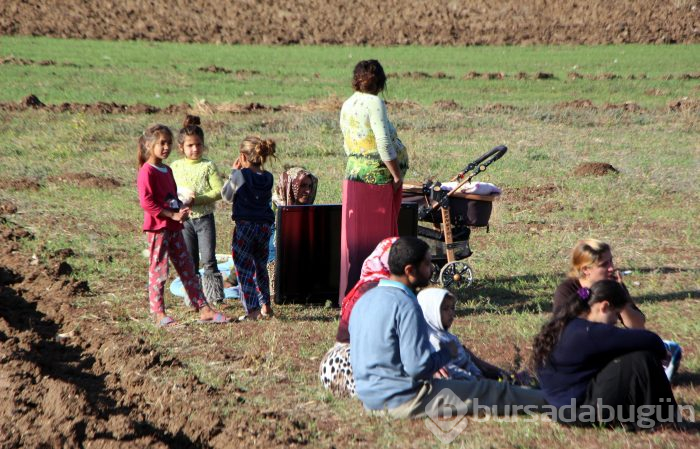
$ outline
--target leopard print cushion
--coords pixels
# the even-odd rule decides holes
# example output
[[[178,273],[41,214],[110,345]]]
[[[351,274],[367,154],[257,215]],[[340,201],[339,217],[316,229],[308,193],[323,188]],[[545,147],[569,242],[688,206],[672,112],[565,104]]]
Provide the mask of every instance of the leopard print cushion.
[[[356,396],[354,379],[352,373],[352,368],[350,364],[350,345],[346,343],[336,343],[334,347],[329,350],[323,358],[319,370],[319,375],[324,388],[329,389],[336,397],[352,397]]]

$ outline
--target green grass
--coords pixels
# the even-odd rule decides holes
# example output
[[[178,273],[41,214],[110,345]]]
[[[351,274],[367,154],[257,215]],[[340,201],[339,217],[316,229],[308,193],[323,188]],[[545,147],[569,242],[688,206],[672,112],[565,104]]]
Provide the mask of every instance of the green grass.
[[[698,81],[661,80],[662,76],[696,72],[698,46],[658,46],[450,48],[251,47],[81,41],[0,37],[0,56],[56,60],[57,66],[0,65],[0,101],[17,101],[32,91],[47,103],[109,101],[163,105],[203,98],[210,102],[301,103],[311,98],[347,97],[349,72],[358,58],[379,57],[389,72],[440,71],[456,76],[454,80],[390,78],[388,99],[420,102],[419,108],[389,107],[389,113],[410,153],[409,179],[448,178],[489,148],[503,142],[510,152],[478,178],[501,186],[505,194],[496,202],[488,234],[483,228],[472,232],[474,286],[459,290],[458,318],[453,330],[479,355],[507,368],[516,365],[516,354],[527,358],[532,338],[550,310],[552,294],[566,268],[568,252],[578,238],[593,236],[613,244],[616,265],[632,270],[626,281],[647,315],[652,330],[681,342],[685,350],[681,384],[674,389],[678,398],[700,410],[698,387],[700,326],[700,228],[700,190],[696,181],[700,156],[700,116],[697,111],[671,112],[663,107],[668,100],[684,96],[698,99]],[[98,308],[127,335],[137,336],[184,363],[184,371],[217,388],[213,405],[223,418],[242,419],[255,410],[274,409],[304,421],[312,446],[442,447],[420,421],[399,423],[365,414],[357,401],[337,399],[321,389],[316,376],[319,360],[332,344],[337,326],[335,308],[278,305],[277,320],[218,328],[190,326],[184,332],[162,333],[149,322],[142,287],[147,271],[136,190],[135,139],[149,123],[161,122],[177,128],[183,117],[168,115],[104,115],[1,111],[0,203],[13,202],[19,211],[8,219],[34,232],[36,240],[22,240],[23,250],[44,260],[51,252],[70,247],[76,254],[68,259],[76,278],[88,280],[94,294],[75,301],[88,314]],[[235,149],[246,134],[259,133],[277,139],[280,158],[268,168],[277,174],[284,164],[303,164],[320,176],[318,203],[338,202],[345,161],[336,110],[303,112],[259,112],[247,114],[201,114],[210,157],[224,174],[236,155]],[[691,447],[698,438],[667,432],[651,435],[564,428],[550,423],[470,423],[468,431],[453,443],[458,447],[539,447],[575,445],[582,447]],[[587,97],[596,103],[634,101],[652,109],[639,113],[554,107],[556,102]],[[461,80],[461,76],[469,71],[554,72],[556,80]],[[56,180],[55,176],[85,172],[119,181],[122,186],[93,188]],[[603,177],[575,177],[572,172],[580,162],[608,162],[621,172]],[[218,233],[217,252],[228,253],[231,227],[228,209],[223,205],[216,211]],[[260,71],[242,81],[231,75],[201,73],[196,68],[210,65]],[[568,80],[567,72],[593,73],[614,72],[624,77],[615,81]],[[165,301],[179,320],[193,320],[193,315],[169,295]],[[472,107],[497,102],[517,105],[518,110],[488,112]],[[466,107],[450,111],[430,105],[434,100],[451,98]],[[40,183],[39,190],[18,188],[27,178]],[[647,80],[626,80],[628,74],[647,73]],[[658,97],[643,93],[653,87],[667,93]],[[65,61],[80,67],[60,66]]]
[[[591,99],[594,103],[634,101],[646,107],[659,106],[688,94],[698,80],[677,80],[679,75],[696,72],[699,45],[650,46],[639,45],[613,46],[492,47],[432,48],[411,46],[383,48],[339,46],[237,46],[171,43],[82,41],[2,36],[0,40],[0,57],[12,56],[36,61],[51,60],[57,65],[40,66],[0,65],[0,76],[3,80],[0,101],[17,101],[32,92],[46,103],[112,101],[125,104],[144,103],[161,106],[204,99],[211,103],[246,103],[254,101],[274,105],[303,102],[313,98],[344,97],[350,92],[349,81],[353,66],[360,59],[375,58],[380,60],[388,73],[424,72],[431,75],[441,71],[453,79],[431,79],[393,78],[388,81],[387,100],[410,100],[426,105],[438,100],[451,99],[465,106],[480,106],[497,103],[525,106],[542,105],[582,98]],[[462,80],[463,75],[472,72],[502,72],[508,76],[503,80]],[[569,80],[569,71],[589,75],[613,73],[623,78],[611,80]],[[513,77],[519,72],[549,72],[556,77],[552,80],[518,80]],[[197,70],[213,65],[225,68],[234,73],[205,73]],[[646,79],[626,80],[628,76],[646,74]],[[235,74],[239,70],[260,72],[256,74]],[[656,95],[645,93],[655,89],[661,93]],[[662,79],[670,75],[675,79]]]

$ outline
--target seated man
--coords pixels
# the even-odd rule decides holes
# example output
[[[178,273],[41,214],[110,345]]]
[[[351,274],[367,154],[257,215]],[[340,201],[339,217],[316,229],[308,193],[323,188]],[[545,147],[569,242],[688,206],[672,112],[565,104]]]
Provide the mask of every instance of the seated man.
[[[540,391],[520,388],[506,383],[489,380],[464,381],[432,378],[435,373],[457,355],[457,346],[451,341],[435,352],[431,350],[427,325],[415,295],[416,289],[428,285],[431,273],[431,258],[428,245],[415,237],[401,237],[392,245],[389,255],[390,278],[379,282],[377,287],[363,295],[354,306],[349,325],[352,348],[350,358],[356,384],[356,392],[367,410],[386,410],[395,418],[437,416],[441,410],[450,409],[452,413],[463,414],[474,412],[474,400],[478,400],[479,410],[502,413],[506,405],[523,407],[529,405],[528,410],[536,411],[546,404]]]

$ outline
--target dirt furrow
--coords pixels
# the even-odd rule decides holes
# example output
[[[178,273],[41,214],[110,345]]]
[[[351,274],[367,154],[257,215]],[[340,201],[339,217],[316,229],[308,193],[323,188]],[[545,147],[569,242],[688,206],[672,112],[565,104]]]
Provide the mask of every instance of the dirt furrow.
[[[210,410],[215,398],[212,390],[192,376],[178,375],[179,361],[163,356],[140,339],[122,335],[96,317],[88,317],[71,305],[82,285],[38,264],[34,264],[17,251],[17,239],[28,237],[26,232],[4,230],[0,260],[0,394],[5,399],[0,406],[0,443],[3,447],[115,447],[119,446],[190,447],[208,447],[209,441],[221,431],[223,424]]]

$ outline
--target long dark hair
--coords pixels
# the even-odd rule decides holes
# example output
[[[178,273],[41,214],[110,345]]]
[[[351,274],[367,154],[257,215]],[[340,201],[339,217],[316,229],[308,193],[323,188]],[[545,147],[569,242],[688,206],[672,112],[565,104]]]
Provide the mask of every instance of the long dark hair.
[[[611,280],[602,280],[593,284],[590,289],[583,287],[567,299],[563,305],[555,310],[550,320],[543,325],[539,334],[534,338],[532,360],[532,366],[535,370],[547,364],[549,357],[557,344],[565,327],[570,321],[591,310],[591,306],[597,302],[608,301],[611,307],[617,310],[622,308],[631,301],[628,291],[621,283]]]
[[[167,126],[160,124],[154,124],[147,128],[139,138],[137,146],[137,158],[138,166],[141,167],[149,158],[153,147],[159,137],[165,137],[172,140],[172,131]]]

